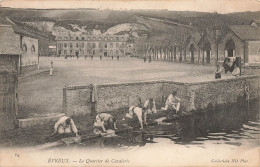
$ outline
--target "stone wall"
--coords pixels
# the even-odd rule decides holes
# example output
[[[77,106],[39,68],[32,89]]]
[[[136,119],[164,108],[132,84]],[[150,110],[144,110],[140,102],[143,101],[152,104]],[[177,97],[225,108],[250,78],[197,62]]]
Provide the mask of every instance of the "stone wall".
[[[21,74],[23,74],[33,71],[37,70],[38,66],[38,64],[33,64],[31,65],[21,66]]]
[[[114,110],[123,108],[127,108],[132,105],[139,106],[145,102],[145,101],[151,97],[153,97],[159,106],[161,106],[163,92],[162,88],[163,82],[148,82],[130,83],[110,84],[96,85],[97,94],[96,111],[99,112],[108,112]],[[68,114],[72,114],[89,113],[91,112],[92,104],[92,98],[93,88],[92,84],[87,86],[78,86],[68,87],[64,89],[64,103],[65,109]]]
[[[246,84],[249,88],[249,92],[251,100],[252,99],[259,98],[260,86],[259,88],[260,78],[255,76],[250,76],[252,77],[240,77],[232,79],[218,80],[215,81],[198,83],[189,85],[189,90],[191,97],[192,101],[194,101],[194,106],[192,106],[192,108],[196,110],[198,109],[202,109],[206,108],[209,104],[215,106],[219,104],[225,104],[235,102],[237,101],[238,97],[244,96],[246,92],[245,93],[245,88]],[[188,107],[188,109],[191,109],[191,107]]]
[[[64,98],[63,105],[64,109],[67,114],[72,115],[72,114],[89,113],[91,112],[91,106],[92,102],[91,98],[92,92],[92,86],[90,85],[86,86],[81,86],[65,87],[63,90],[63,100]]]
[[[17,55],[6,55],[8,54],[2,55],[0,53],[0,72],[4,72],[2,71],[13,73],[17,73],[18,69],[18,62],[19,56]]]
[[[188,111],[206,108],[209,104],[213,105],[236,102],[238,97],[243,96],[245,92],[245,84],[249,85],[250,94],[250,98],[259,98],[260,86],[259,88],[260,77],[254,76],[248,77],[241,77],[229,79],[216,80],[208,82],[192,83],[183,83],[168,81],[158,81],[146,82],[130,83],[110,84],[96,85],[97,95],[96,104],[95,104],[97,112],[107,112],[120,109],[128,109],[131,105],[142,106],[147,99],[153,97],[157,105],[157,108],[164,106],[165,101],[172,91],[175,90],[178,92],[177,96],[181,98],[181,110]],[[79,86],[64,88],[64,106],[68,115],[90,113],[92,108],[92,98],[93,88],[91,84],[87,86]]]
[[[138,83],[133,83],[115,84],[99,85],[97,90],[98,94],[97,109],[98,112],[109,111],[122,108],[127,108],[132,105],[137,106],[141,106],[145,101],[151,97],[153,97],[159,106],[161,105],[163,92],[162,88],[163,84],[162,82],[140,82]]]
[[[248,59],[249,64],[253,64],[257,63],[259,66],[260,62],[260,41],[250,41],[249,44],[249,55],[248,57],[249,61]]]
[[[22,44],[23,52],[21,61],[21,65],[24,66],[36,64],[38,63],[38,39],[28,37],[24,36],[22,39]]]

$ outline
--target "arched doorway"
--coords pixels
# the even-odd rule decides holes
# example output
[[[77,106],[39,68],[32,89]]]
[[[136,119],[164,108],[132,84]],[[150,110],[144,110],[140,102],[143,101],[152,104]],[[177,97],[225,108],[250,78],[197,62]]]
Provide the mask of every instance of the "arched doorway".
[[[108,53],[107,55],[107,50],[105,50],[104,53],[104,57],[107,57]]]
[[[204,47],[204,50],[206,54],[206,63],[210,63],[211,51],[211,46],[209,42],[207,42]]]
[[[195,52],[194,44],[191,44],[190,46],[190,50],[191,62],[194,63],[194,50]]]
[[[79,52],[78,49],[75,53],[75,56],[78,57],[79,56]]]
[[[227,41],[225,45],[225,49],[227,53],[228,58],[229,57],[233,57],[234,56],[235,44],[233,40],[234,39],[231,39]]]

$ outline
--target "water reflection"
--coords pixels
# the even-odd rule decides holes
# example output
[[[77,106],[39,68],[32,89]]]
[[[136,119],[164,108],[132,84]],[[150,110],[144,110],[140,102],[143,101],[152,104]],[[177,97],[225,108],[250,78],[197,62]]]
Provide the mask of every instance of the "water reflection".
[[[245,147],[255,147],[259,146],[260,126],[259,112],[258,108],[249,112],[245,112],[243,107],[237,105],[224,109],[218,109],[213,111],[201,112],[176,120],[170,121],[172,125],[161,125],[145,126],[143,133],[139,129],[135,129],[126,133],[120,133],[117,137],[92,139],[78,145],[74,145],[74,147],[82,147],[82,145],[86,147],[101,148],[113,148],[123,150],[139,150],[149,146],[167,147],[184,146],[189,148],[192,147],[198,147],[206,149],[210,146],[218,145],[224,146],[229,149],[234,149],[242,146]]]
[[[242,125],[242,127],[238,129],[232,130],[224,130],[216,132],[211,132],[213,131],[208,130],[202,135],[195,136],[187,141],[185,137],[182,136],[183,133],[176,134],[175,132],[174,135],[170,129],[173,129],[173,127],[165,126],[162,127],[157,125],[155,126],[146,127],[146,129],[144,133],[137,131],[133,133],[128,133],[120,134],[116,137],[106,138],[99,138],[87,141],[79,145],[74,146],[77,147],[82,147],[82,145],[86,147],[99,148],[113,148],[123,150],[143,149],[141,148],[150,145],[159,145],[172,143],[173,144],[166,147],[172,147],[177,144],[177,145],[181,145],[189,148],[192,147],[199,147],[207,149],[208,146],[217,145],[226,145],[228,149],[233,149],[240,146],[251,147],[255,147],[259,146],[260,126],[260,120],[250,121]],[[153,135],[146,133],[151,129],[160,129],[160,131],[153,131]],[[164,131],[162,129],[168,129]]]

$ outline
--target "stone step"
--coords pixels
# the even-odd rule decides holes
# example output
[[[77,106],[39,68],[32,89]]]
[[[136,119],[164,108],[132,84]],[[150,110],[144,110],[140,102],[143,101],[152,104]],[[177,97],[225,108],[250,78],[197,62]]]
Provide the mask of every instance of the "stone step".
[[[53,122],[56,121],[61,117],[65,115],[64,113],[61,113],[57,114],[53,114],[45,116],[42,117],[42,116],[31,118],[23,119],[19,119],[18,122],[19,128],[24,128],[33,126],[37,125],[41,125],[49,122]]]

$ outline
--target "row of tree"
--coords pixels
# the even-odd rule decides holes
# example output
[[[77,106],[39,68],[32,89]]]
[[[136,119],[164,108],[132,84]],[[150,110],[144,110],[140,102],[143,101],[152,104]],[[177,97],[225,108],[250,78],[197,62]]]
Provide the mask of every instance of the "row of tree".
[[[174,25],[172,31],[166,32],[155,32],[150,34],[148,38],[144,39],[139,39],[135,41],[135,54],[139,56],[143,56],[147,57],[150,56],[154,56],[155,59],[159,59],[171,61],[177,61],[181,62],[186,59],[186,49],[192,40],[196,41],[198,46],[201,50],[205,50],[205,48],[210,39],[217,47],[221,40],[227,32],[227,28],[221,19],[221,15],[217,14],[212,15],[208,17],[206,16],[196,25],[178,26]]]

